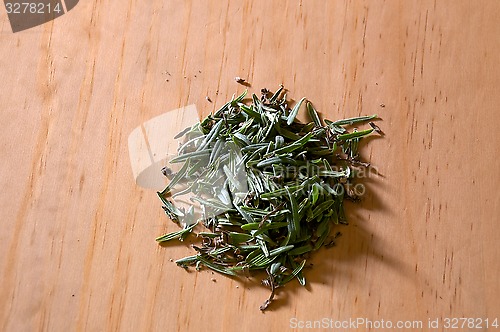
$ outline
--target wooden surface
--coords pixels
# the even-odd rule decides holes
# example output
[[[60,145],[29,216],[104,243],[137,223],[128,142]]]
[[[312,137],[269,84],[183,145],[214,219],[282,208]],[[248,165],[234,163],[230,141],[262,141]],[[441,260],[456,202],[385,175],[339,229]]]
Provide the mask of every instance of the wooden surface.
[[[499,109],[500,105],[500,1],[231,1],[81,1],[75,9],[53,22],[13,35],[4,10],[0,10],[0,66],[1,70],[0,193],[0,330],[5,331],[176,331],[290,331],[290,318],[303,320],[365,318],[376,320],[424,320],[448,317],[479,317],[492,319],[500,316],[500,243],[498,234],[500,207]],[[263,314],[257,309],[269,292],[257,283],[231,280],[208,272],[188,273],[169,261],[192,252],[185,244],[158,247],[153,238],[176,228],[163,213],[154,191],[138,188],[132,175],[127,146],[128,135],[142,123],[169,110],[194,103],[203,116],[244,88],[233,81],[234,75],[249,79],[253,91],[285,84],[294,100],[306,95],[328,119],[376,113],[384,119],[379,123],[387,137],[368,141],[363,152],[382,175],[367,178],[367,194],[362,204],[348,206],[350,221],[336,247],[318,254],[314,260],[314,268],[307,272],[308,287],[292,285],[279,295],[275,308]]]

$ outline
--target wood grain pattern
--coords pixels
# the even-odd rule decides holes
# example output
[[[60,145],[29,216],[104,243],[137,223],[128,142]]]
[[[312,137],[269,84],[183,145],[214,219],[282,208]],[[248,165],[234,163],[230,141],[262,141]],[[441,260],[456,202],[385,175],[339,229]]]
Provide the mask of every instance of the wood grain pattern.
[[[0,140],[0,219],[3,225],[0,234],[0,331],[121,330],[125,331],[196,330],[289,331],[291,317],[310,321],[327,317],[340,320],[359,317],[390,320],[426,320],[441,317],[500,317],[500,244],[497,233],[500,211],[500,160],[496,155],[500,147],[498,131],[500,96],[500,3],[494,0],[472,1],[136,1],[112,0],[82,2],[66,15],[48,24],[12,35],[4,10],[0,10],[1,123]],[[378,112],[386,138],[370,140],[365,146],[365,155],[380,172],[367,178],[368,193],[361,205],[349,206],[351,225],[341,229],[344,234],[335,248],[323,251],[315,258],[306,289],[293,284],[279,296],[274,309],[263,314],[257,309],[269,292],[256,283],[227,279],[207,272],[187,273],[168,260],[191,253],[186,245],[157,246],[154,237],[177,228],[167,220],[153,191],[136,187],[129,162],[126,138],[136,126],[166,111],[194,103],[206,115],[243,88],[233,81],[234,76],[246,77],[254,90],[285,84],[294,100],[306,95],[328,119]]]

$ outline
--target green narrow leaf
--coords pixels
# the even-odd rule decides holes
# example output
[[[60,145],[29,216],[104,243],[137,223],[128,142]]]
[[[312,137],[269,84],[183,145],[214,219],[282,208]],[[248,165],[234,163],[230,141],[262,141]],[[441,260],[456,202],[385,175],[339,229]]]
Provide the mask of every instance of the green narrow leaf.
[[[306,98],[304,96],[292,109],[290,113],[287,118],[287,124],[290,125],[293,123],[298,113],[300,107],[303,102]]]
[[[296,164],[296,163],[295,159],[288,157],[281,156],[278,156],[270,158],[260,161],[256,166],[260,168],[274,164],[292,164],[292,165]]]
[[[236,105],[242,101],[246,96],[248,92],[248,90],[245,90],[244,92],[240,94],[237,98],[232,100],[231,103],[232,106]]]
[[[187,133],[192,129],[192,126],[190,126],[186,128],[181,131],[174,136],[174,139],[178,139],[183,136]]]
[[[297,202],[294,196],[290,191],[288,187],[285,187],[286,192],[287,192],[291,207],[292,214],[291,227],[295,236],[290,237],[292,240],[296,238],[300,233],[300,219],[299,215]]]
[[[332,126],[333,125],[337,126],[344,125],[352,125],[357,123],[364,122],[374,119],[378,117],[377,114],[373,114],[375,115],[367,116],[356,117],[340,120],[334,122],[330,122]]]
[[[272,263],[269,269],[270,273],[273,275],[278,275],[280,271],[280,266],[281,268],[282,264],[281,262],[274,262],[276,263]]]
[[[272,229],[276,229],[284,227],[285,227],[289,224],[286,222],[272,222],[274,223],[270,223],[266,224],[255,232],[253,235],[256,236],[258,236],[263,233],[267,231]]]
[[[200,232],[199,231],[198,236],[210,238],[215,238],[220,237],[220,234],[209,232]]]
[[[317,236],[319,236],[319,237],[316,243],[315,242],[314,250],[318,250],[323,244],[330,232],[330,221],[326,218],[320,225],[317,230]]]
[[[178,265],[183,266],[187,265],[192,264],[198,261],[200,256],[198,253],[197,255],[189,256],[185,257],[181,259],[176,260],[175,263]]]
[[[272,95],[270,99],[269,98],[270,103],[274,103],[278,98],[281,93],[284,89],[284,87],[282,84],[279,89]]]
[[[290,281],[300,273],[304,267],[306,262],[306,260],[303,260],[301,264],[295,267],[291,274],[284,279],[282,280],[281,284],[283,285],[289,282]],[[302,284],[300,285],[305,285],[305,279],[302,278],[300,279],[299,278],[299,282]],[[301,279],[303,280],[303,282],[301,282]]]
[[[157,192],[158,197],[159,197],[163,204],[165,208],[169,213],[178,217],[184,217],[184,213],[177,208],[169,201],[159,192]]]
[[[254,110],[252,106],[247,106],[241,103],[238,104],[238,105],[242,111],[250,117],[255,119],[259,121],[259,122],[262,121],[260,113]]]
[[[250,145],[251,143],[246,136],[240,133],[235,133],[233,136],[233,141],[240,147],[242,147]]]
[[[234,204],[234,206],[236,209],[241,215],[245,220],[248,223],[254,223],[254,220],[252,216],[248,213],[242,209],[241,208],[241,207],[236,204]]]
[[[375,130],[373,129],[368,129],[366,130],[355,132],[344,134],[337,136],[337,139],[340,140],[346,140],[361,137],[365,136],[369,134]]]
[[[186,233],[190,233],[197,224],[197,221],[196,223],[185,227],[186,228],[181,229],[181,230],[169,233],[156,238],[156,241],[159,242],[164,242],[169,241],[173,239],[176,239],[180,237],[184,234]]]
[[[179,181],[185,177],[190,164],[190,160],[188,159],[181,168],[174,176],[170,182],[163,191],[159,193],[162,197],[163,196],[171,190]]]
[[[192,145],[190,144],[192,144],[199,140],[204,138],[206,136],[200,135],[195,137],[194,137],[190,139],[184,143],[178,148],[177,152],[179,155],[183,153],[185,149],[186,149]]]
[[[289,245],[285,246],[279,247],[270,251],[269,252],[270,257],[276,256],[283,253],[288,251],[294,248],[294,245]]]
[[[321,121],[317,112],[311,103],[308,101],[306,104],[306,106],[308,113],[309,116],[316,126],[320,127],[322,125]]]
[[[199,197],[192,197],[191,200],[194,200],[207,207],[210,207],[214,209],[224,211],[228,210],[232,208],[232,206],[225,205],[223,202],[217,199],[213,198],[206,199],[206,200]]]
[[[301,136],[285,128],[282,128],[278,121],[275,126],[276,131],[281,135],[289,139],[295,140],[299,140],[301,137]]]
[[[309,244],[299,247],[296,248],[290,251],[289,251],[288,255],[292,256],[296,256],[301,255],[305,253],[309,252],[313,250],[313,246],[310,244]]]
[[[261,248],[262,252],[263,252],[264,256],[269,257],[270,255],[270,254],[265,241],[263,240],[258,239],[257,242]]]
[[[310,141],[313,136],[313,133],[309,133],[291,144],[287,145],[275,150],[274,151],[275,154],[288,153],[296,150],[302,147],[309,141]]]
[[[197,150],[198,151],[202,151],[207,147],[209,146],[211,142],[215,140],[222,129],[222,126],[224,122],[221,118],[215,125],[213,125],[209,133],[205,137],[200,145]]]
[[[176,163],[180,162],[185,161],[190,158],[199,158],[207,156],[209,156],[211,152],[212,151],[207,149],[207,150],[196,151],[182,154],[170,160],[170,163]]]
[[[228,234],[231,240],[231,243],[234,244],[238,244],[243,242],[247,242],[253,239],[253,236],[249,234],[240,233],[234,232],[229,232]]]
[[[312,194],[311,192],[312,200],[312,205],[315,205],[318,199],[320,190],[319,191],[319,187],[318,189],[319,184],[314,183],[312,187]]]
[[[245,224],[240,227],[244,230],[254,230],[265,231],[279,228],[286,227],[288,223],[286,222],[273,222],[265,224],[261,227],[259,229],[260,223],[261,222],[253,222],[255,223]],[[254,236],[256,236],[255,233]],[[261,233],[257,234],[258,235]]]
[[[214,263],[210,261],[202,255],[199,256],[199,261],[203,263],[203,265],[204,265],[213,270],[220,273],[233,276],[234,276],[238,275],[233,271],[224,266]]]
[[[313,210],[313,214],[312,218],[308,219],[308,221],[314,219],[319,216],[325,211],[331,207],[335,202],[334,200],[331,200],[324,202],[319,205]]]

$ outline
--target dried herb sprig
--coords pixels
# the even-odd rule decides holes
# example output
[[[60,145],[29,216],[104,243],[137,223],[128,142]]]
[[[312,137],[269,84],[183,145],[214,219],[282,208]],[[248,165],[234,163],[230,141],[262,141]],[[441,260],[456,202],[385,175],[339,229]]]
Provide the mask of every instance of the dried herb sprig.
[[[259,309],[265,310],[272,301],[276,289],[296,278],[304,286],[306,282],[303,273],[309,254],[325,245],[333,225],[347,223],[342,202],[346,198],[356,198],[349,189],[354,179],[355,166],[368,165],[359,161],[358,149],[360,139],[378,129],[373,123],[371,129],[349,132],[345,127],[375,120],[377,115],[359,117],[335,121],[322,121],[312,104],[303,98],[290,109],[284,87],[280,87],[274,94],[263,88],[260,98],[253,94],[250,102],[245,102],[246,92],[228,102],[213,114],[179,133],[176,137],[184,137],[184,141],[171,163],[184,163],[179,171],[172,177],[170,183],[159,195],[166,213],[175,222],[182,220],[185,225],[182,230],[158,237],[157,241],[162,242],[177,238],[182,240],[192,231],[199,219],[208,230],[197,234],[201,241],[201,246],[192,246],[198,254],[177,260],[177,264],[182,267],[194,266],[198,269],[203,266],[223,274],[234,276],[253,270],[266,270],[268,277],[262,282],[271,289],[271,295]],[[167,198],[191,194],[190,202],[199,204],[201,214],[197,217],[194,205],[188,209],[178,208]],[[304,102],[311,122],[302,124],[295,118]],[[178,187],[176,194],[171,191]]]

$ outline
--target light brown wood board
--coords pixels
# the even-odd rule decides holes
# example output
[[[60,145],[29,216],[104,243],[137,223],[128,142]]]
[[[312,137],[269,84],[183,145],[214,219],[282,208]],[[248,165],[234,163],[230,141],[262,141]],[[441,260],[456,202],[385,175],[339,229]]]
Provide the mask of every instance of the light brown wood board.
[[[0,132],[0,330],[5,331],[235,331],[290,331],[293,317],[301,321],[322,319],[423,320],[451,317],[499,318],[500,314],[500,244],[498,232],[500,209],[500,143],[498,131],[500,120],[500,1],[144,1],[110,0],[80,2],[73,10],[58,19],[29,30],[12,34],[4,8],[0,9],[0,114],[2,126]],[[341,229],[343,234],[334,248],[320,252],[313,260],[315,267],[307,271],[307,288],[291,283],[267,313],[258,310],[269,291],[256,283],[240,282],[206,272],[186,272],[170,261],[193,252],[186,244],[158,247],[155,237],[178,228],[166,218],[154,191],[137,186],[132,175],[127,138],[134,128],[167,111],[194,103],[204,116],[244,89],[233,80],[236,75],[251,82],[250,93],[284,84],[295,101],[305,95],[327,119],[378,113],[385,138],[367,140],[362,154],[381,173],[367,178],[367,193],[361,203],[348,205],[350,225]]]

